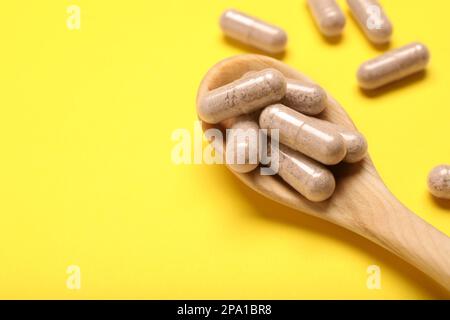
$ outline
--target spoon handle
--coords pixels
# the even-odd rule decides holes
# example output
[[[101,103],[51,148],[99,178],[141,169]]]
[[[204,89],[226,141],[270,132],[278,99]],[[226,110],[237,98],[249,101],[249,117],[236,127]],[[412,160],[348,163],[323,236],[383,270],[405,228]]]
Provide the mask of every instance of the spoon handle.
[[[450,292],[450,238],[441,232],[412,212],[401,203],[383,186],[375,194],[371,199],[370,203],[359,204],[359,209],[354,211],[349,228],[389,250],[414,266],[435,280],[448,291]]]

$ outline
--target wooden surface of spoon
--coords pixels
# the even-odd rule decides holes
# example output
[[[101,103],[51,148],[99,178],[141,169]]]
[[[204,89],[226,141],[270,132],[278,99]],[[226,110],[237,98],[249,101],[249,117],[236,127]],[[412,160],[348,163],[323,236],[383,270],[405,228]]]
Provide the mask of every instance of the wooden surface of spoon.
[[[394,253],[432,278],[450,293],[450,238],[423,220],[408,209],[396,199],[384,184],[376,170],[369,155],[363,161],[353,164],[342,163],[331,168],[336,178],[337,183],[334,195],[328,200],[318,203],[310,202],[276,176],[261,176],[258,170],[243,174],[232,172],[250,188],[273,200],[298,210],[329,221],[348,229],[372,241]],[[234,57],[224,60],[212,67],[203,79],[198,92],[197,101],[211,90],[224,85],[239,78],[249,71],[256,71],[268,68],[274,68],[283,73],[286,77],[311,82],[308,78],[280,61],[265,56],[249,54]],[[355,126],[343,108],[328,94],[327,108],[319,117],[355,130]],[[205,129],[212,126],[205,124]]]

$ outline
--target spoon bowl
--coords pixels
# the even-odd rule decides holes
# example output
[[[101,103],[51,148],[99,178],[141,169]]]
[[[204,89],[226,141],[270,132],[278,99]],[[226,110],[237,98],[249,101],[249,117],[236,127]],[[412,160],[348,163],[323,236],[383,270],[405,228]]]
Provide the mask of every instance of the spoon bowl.
[[[331,198],[322,202],[312,202],[306,199],[277,176],[261,176],[258,169],[248,173],[239,173],[229,170],[250,188],[273,200],[302,212],[324,219],[350,230],[376,243],[397,255],[429,276],[450,292],[450,238],[414,214],[396,199],[383,183],[369,155],[361,161],[353,164],[342,163],[330,168],[336,179],[336,189]],[[261,55],[247,54],[226,59],[213,66],[205,76],[200,85],[197,97],[197,103],[210,91],[240,78],[247,72],[271,68],[277,69],[286,77],[312,83],[309,78],[278,60]],[[327,107],[318,117],[353,130],[357,129],[341,105],[328,94]],[[215,127],[220,129],[220,125],[203,124],[204,129]]]

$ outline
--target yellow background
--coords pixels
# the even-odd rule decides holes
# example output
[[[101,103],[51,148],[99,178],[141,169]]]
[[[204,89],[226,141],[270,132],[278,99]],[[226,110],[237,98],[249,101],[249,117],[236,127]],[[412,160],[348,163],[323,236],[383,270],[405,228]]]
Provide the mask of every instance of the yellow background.
[[[286,298],[326,298],[387,299],[444,298],[449,297],[422,274],[377,246],[340,228],[273,203],[248,190],[220,165],[175,165],[171,162],[172,132],[180,127],[193,131],[196,89],[205,72],[215,63],[228,56],[254,51],[225,41],[217,24],[221,11],[233,6],[283,27],[289,33],[289,42],[284,61],[309,75],[341,102],[369,141],[371,155],[386,184],[403,203],[433,225],[450,235],[450,203],[433,201],[426,191],[426,175],[435,164],[450,163],[449,121],[450,117],[450,44],[448,40],[450,3],[442,0],[408,0],[382,1],[395,27],[392,48],[414,41],[422,41],[429,46],[433,58],[426,74],[367,96],[357,88],[355,73],[359,64],[381,52],[369,43],[350,17],[345,1],[339,1],[348,18],[343,38],[338,42],[326,42],[318,32],[303,0],[263,0],[55,1],[10,1],[3,3],[0,18],[2,46],[0,54],[0,298]],[[382,274],[382,290],[368,290],[366,268],[373,264],[380,265]],[[66,286],[68,265],[78,265],[81,269],[81,290],[69,290]],[[69,30],[67,7],[73,3],[81,7],[81,30]]]

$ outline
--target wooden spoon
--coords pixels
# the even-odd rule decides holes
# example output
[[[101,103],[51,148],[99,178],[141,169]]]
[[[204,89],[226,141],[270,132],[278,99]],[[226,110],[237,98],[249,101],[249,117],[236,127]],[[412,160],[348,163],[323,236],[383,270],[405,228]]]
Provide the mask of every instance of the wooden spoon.
[[[331,168],[336,177],[337,185],[334,195],[329,199],[323,202],[315,203],[309,201],[276,176],[263,176],[259,174],[259,170],[243,174],[233,172],[236,176],[252,189],[273,200],[295,209],[329,221],[348,229],[374,242],[392,252],[411,264],[432,278],[450,292],[450,238],[414,214],[395,198],[383,183],[369,156],[357,164],[341,164]],[[265,56],[249,54],[234,57],[221,61],[209,70],[202,82],[198,92],[197,101],[211,90],[224,85],[239,78],[249,71],[256,71],[267,68],[275,68],[281,72],[287,77],[312,82],[308,78],[281,62]],[[353,123],[345,111],[333,98],[328,95],[328,106],[320,117],[352,129],[356,129]],[[204,129],[212,126],[204,123]]]

